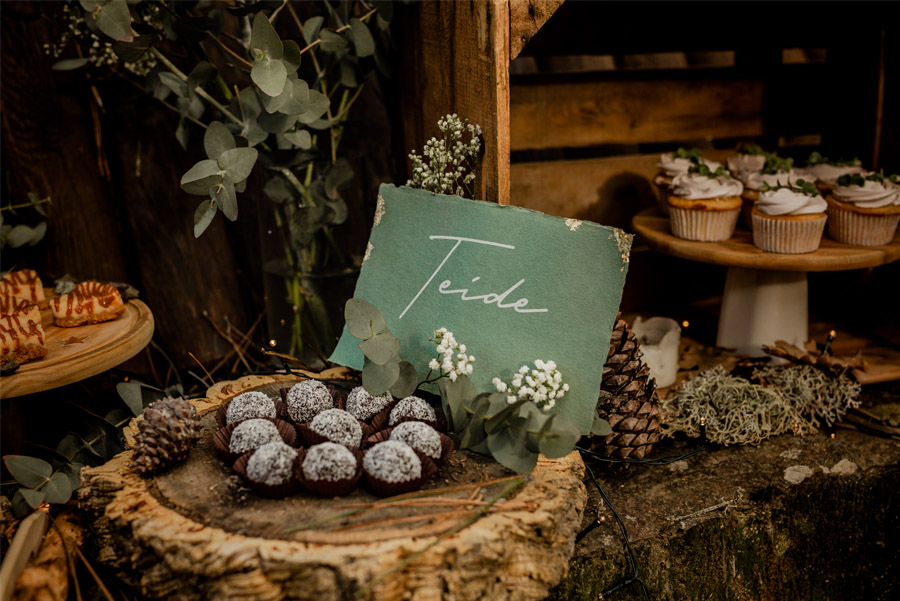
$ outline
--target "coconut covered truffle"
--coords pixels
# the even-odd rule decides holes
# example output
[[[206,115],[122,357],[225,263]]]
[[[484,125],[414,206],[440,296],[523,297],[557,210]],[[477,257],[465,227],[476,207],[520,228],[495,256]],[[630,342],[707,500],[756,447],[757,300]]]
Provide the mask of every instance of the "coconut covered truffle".
[[[274,423],[265,419],[253,418],[244,421],[237,425],[232,432],[229,444],[229,450],[233,453],[242,454],[256,449],[268,443],[282,440],[280,433]]]
[[[316,380],[304,380],[290,388],[286,396],[287,402],[287,411],[290,418],[294,421],[300,423],[310,422],[318,413],[333,407],[333,398],[324,384]]]
[[[357,468],[357,459],[345,446],[331,442],[327,442],[310,447],[303,460],[302,467],[303,475],[307,480],[336,482],[350,479],[355,476]]]
[[[256,391],[250,391],[236,396],[229,404],[226,410],[226,424],[230,424],[247,419],[254,418],[276,418],[276,407],[274,401],[263,393]]]
[[[297,451],[288,445],[280,441],[275,441],[263,445],[256,450],[248,461],[246,471],[248,477],[253,481],[272,486],[280,485],[290,480],[291,476],[293,463],[297,456]]]
[[[422,471],[421,461],[411,447],[401,442],[388,440],[377,444],[370,448],[364,457],[363,464],[364,470],[372,476],[381,480],[392,483],[407,482],[421,477]]]
[[[386,408],[393,400],[392,395],[388,392],[378,396],[372,396],[362,386],[358,386],[351,391],[346,402],[346,410],[360,420],[367,420]]]
[[[362,438],[362,429],[358,420],[349,412],[339,409],[328,409],[315,416],[309,425],[310,429],[331,441],[345,446],[360,446]]]
[[[416,420],[434,422],[436,421],[436,414],[433,408],[425,400],[415,396],[412,396],[401,399],[391,412],[389,418],[389,425],[394,427],[401,419],[410,418]]]
[[[441,437],[436,430],[426,423],[417,421],[409,421],[401,423],[391,430],[390,440],[397,441],[404,443],[416,450],[435,460],[439,459],[442,453]]]

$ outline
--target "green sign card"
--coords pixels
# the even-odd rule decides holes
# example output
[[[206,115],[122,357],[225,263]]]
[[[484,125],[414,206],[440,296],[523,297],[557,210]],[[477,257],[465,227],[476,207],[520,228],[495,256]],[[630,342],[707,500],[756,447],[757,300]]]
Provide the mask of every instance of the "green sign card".
[[[599,394],[602,370],[628,267],[631,236],[616,228],[551,216],[522,208],[441,195],[411,188],[382,185],[379,192],[374,224],[354,295],[375,305],[383,315],[391,332],[402,342],[401,358],[414,364],[423,379],[430,360],[437,356],[434,343],[428,340],[438,328],[447,327],[475,358],[471,380],[479,391],[494,391],[491,380],[496,377],[508,382],[522,365],[532,366],[535,360],[554,361],[570,389],[553,410],[574,422],[584,434],[590,431]],[[346,328],[330,361],[357,369],[363,368],[364,357]]]

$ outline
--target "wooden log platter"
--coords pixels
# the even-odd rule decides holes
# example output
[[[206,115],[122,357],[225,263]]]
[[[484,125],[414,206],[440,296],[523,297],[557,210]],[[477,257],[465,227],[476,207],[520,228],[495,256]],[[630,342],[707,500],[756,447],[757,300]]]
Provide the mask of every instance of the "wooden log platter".
[[[319,499],[303,493],[276,500],[259,497],[243,486],[229,466],[216,459],[212,446],[216,409],[239,393],[257,389],[275,397],[279,389],[310,376],[347,388],[356,384],[357,372],[338,367],[319,374],[303,372],[288,375],[250,376],[212,386],[204,399],[192,401],[202,416],[203,436],[187,461],[149,479],[140,478],[130,467],[132,450],[123,452],[101,467],[83,469],[79,503],[93,518],[99,541],[99,557],[148,598],[183,599],[328,600],[351,599],[476,600],[542,599],[565,576],[586,502],[582,463],[577,451],[559,460],[541,459],[528,477],[520,477],[487,458],[467,451],[457,452],[421,490],[408,496],[379,500],[361,487],[341,499]],[[126,443],[133,444],[137,420],[126,428]]]
[[[43,391],[73,383],[98,374],[119,365],[144,349],[151,340],[154,330],[154,318],[146,304],[136,299],[125,301],[125,313],[111,321],[74,327],[60,327],[53,325],[50,309],[41,310],[47,353],[43,358],[25,363],[12,375],[4,377],[0,386],[0,398],[11,398]],[[48,298],[55,296],[48,287]]]

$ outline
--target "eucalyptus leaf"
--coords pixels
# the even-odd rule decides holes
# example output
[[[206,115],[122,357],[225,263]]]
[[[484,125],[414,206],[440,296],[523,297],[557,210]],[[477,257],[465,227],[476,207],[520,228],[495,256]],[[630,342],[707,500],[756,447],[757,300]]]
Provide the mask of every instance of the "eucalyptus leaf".
[[[328,201],[325,206],[329,213],[328,222],[334,225],[339,225],[345,222],[349,215],[349,211],[345,201],[340,198]]]
[[[26,488],[20,488],[16,491],[16,495],[20,495],[27,505],[32,509],[37,509],[44,501],[47,493],[43,490],[37,491]]]
[[[80,472],[84,465],[80,463],[69,463],[64,467],[62,471],[68,478],[73,491],[77,490],[80,486]]]
[[[283,134],[285,138],[295,146],[305,150],[309,149],[313,143],[309,131],[300,129],[300,130]]]
[[[294,189],[284,177],[278,176],[270,178],[266,183],[263,189],[263,193],[272,201],[281,204],[293,201],[295,197]]]
[[[158,74],[160,82],[181,98],[187,97],[187,86],[185,82],[172,73],[163,71]]]
[[[59,71],[64,71],[77,69],[82,67],[88,63],[90,59],[84,58],[75,58],[71,59],[65,59],[58,61],[51,66],[52,70]]]
[[[375,49],[375,43],[370,31],[366,24],[355,18],[350,20],[350,36],[355,48],[356,55],[360,57],[364,57],[372,55]]]
[[[415,391],[419,380],[419,375],[414,365],[407,361],[399,361],[400,372],[397,380],[393,386],[389,390],[392,395],[397,398],[405,398],[412,395]]]
[[[460,424],[454,421],[454,426],[457,432],[462,432],[460,436],[460,444],[461,448],[466,448],[473,449],[484,442],[487,436],[485,429],[486,418],[491,408],[491,404],[489,395],[479,395],[473,402],[466,404],[467,406],[463,413],[465,415],[470,415],[467,421],[463,420]]]
[[[351,298],[346,302],[344,314],[347,328],[350,334],[361,340],[365,340],[386,330],[386,323],[380,311],[372,304],[360,298]]]
[[[116,40],[126,42],[132,42],[134,37],[131,27],[131,16],[127,4],[125,0],[112,0],[98,5],[92,12],[92,17],[97,26],[103,33]]]
[[[310,124],[318,121],[321,117],[327,113],[330,103],[329,98],[317,90],[309,89],[309,109],[298,116],[298,121],[305,124]]]
[[[520,473],[528,473],[533,470],[537,462],[538,454],[527,450],[525,444],[527,419],[521,417],[517,417],[510,420],[505,427],[492,434],[488,434],[487,445],[493,458],[506,467]]]
[[[256,149],[243,147],[226,150],[220,154],[217,160],[218,166],[226,172],[232,183],[245,180],[251,173],[259,154]]]
[[[194,216],[193,233],[196,239],[202,235],[212,222],[217,212],[217,205],[215,200],[202,200],[195,211]]]
[[[266,112],[271,114],[278,112],[285,103],[290,99],[292,86],[292,81],[289,77],[285,82],[285,86],[283,92],[277,96],[270,96],[264,93],[261,93],[261,100]]]
[[[378,22],[380,29],[386,29],[393,18],[393,4],[391,0],[374,0],[372,4],[373,4],[377,11]]]
[[[261,129],[269,133],[283,133],[292,129],[297,120],[297,116],[280,113],[268,114],[270,113],[261,113],[256,119]]]
[[[581,435],[580,429],[571,421],[560,415],[556,415],[550,425],[540,438],[539,447],[542,454],[551,459],[563,457],[573,451],[575,446]]]
[[[358,346],[368,360],[378,365],[384,365],[389,361],[398,357],[401,347],[399,340],[387,330],[359,343]]]
[[[491,407],[491,416],[486,423],[485,428],[488,434],[492,434],[504,427],[504,424],[519,412],[520,407],[525,403],[532,402],[526,399],[517,399],[514,403],[510,404],[506,401],[507,394],[497,392],[490,395]]]
[[[116,41],[111,44],[114,52],[122,61],[129,63],[135,63],[143,57],[152,45],[158,41],[159,37],[156,33],[141,35],[134,38],[133,42],[124,42]],[[78,59],[83,60],[87,61],[87,59]]]
[[[281,60],[267,58],[255,63],[251,70],[251,78],[256,85],[265,93],[270,96],[279,96],[284,90],[287,78],[287,70],[284,64]]]
[[[337,197],[337,189],[348,183],[352,182],[354,174],[353,169],[350,163],[347,159],[342,157],[337,160],[329,169],[325,176],[325,180],[324,184],[326,193],[329,197],[333,198]]]
[[[318,34],[324,21],[323,16],[315,16],[308,19],[303,25],[302,31],[304,39],[307,45],[311,44],[318,38]]]
[[[20,455],[8,455],[3,457],[3,461],[10,473],[17,482],[22,485],[29,488],[34,488],[45,483],[49,478],[52,472],[52,466],[47,462],[38,458]]]
[[[340,82],[342,86],[349,88],[357,88],[360,84],[361,77],[356,64],[352,59],[354,57],[348,57],[339,63]]]
[[[69,461],[73,461],[84,449],[84,444],[74,435],[68,433],[60,442],[57,446],[57,451],[61,454],[69,459]]]
[[[264,13],[261,12],[256,14],[252,22],[251,31],[250,46],[251,50],[256,50],[264,52],[268,59],[278,60],[282,58],[284,54],[284,47],[282,42],[275,30]],[[277,95],[277,93],[270,93],[270,95]]]
[[[179,120],[178,124],[174,133],[176,140],[183,150],[187,151],[189,139],[189,134],[187,128],[185,124],[185,120],[182,116]]]
[[[216,160],[207,159],[201,161],[196,164],[186,173],[182,177],[181,182],[181,186],[183,190],[191,194],[207,196],[209,192],[209,188],[223,181],[224,173]]]
[[[116,385],[116,392],[134,416],[139,416],[143,411],[142,385],[138,382],[134,381],[129,381],[125,382],[121,382]],[[203,201],[207,204],[209,202]]]
[[[455,432],[461,432],[469,418],[466,408],[478,397],[478,392],[468,377],[464,375],[453,381],[446,379],[442,379],[438,381],[445,412],[450,420]]]
[[[348,42],[344,37],[337,33],[328,29],[322,29],[319,34],[319,38],[321,39],[320,48],[325,52],[332,53],[336,53],[346,49],[348,46]]]
[[[595,414],[590,433],[595,436],[604,436],[609,435],[612,431],[611,426],[608,421],[601,418]]]
[[[301,63],[301,49],[295,41],[291,40],[283,41],[283,48],[284,50],[282,60],[289,74],[295,73],[298,70]]]
[[[245,16],[255,12],[266,10],[269,11],[273,11],[283,6],[283,0],[261,0],[257,2],[245,4],[241,6],[231,6],[226,9],[228,12],[236,16]]]
[[[370,361],[367,357],[364,362],[364,367],[362,371],[362,383],[366,391],[373,396],[378,396],[385,393],[395,384],[399,377],[400,373],[399,363],[396,359],[383,365],[379,365]]]
[[[41,222],[33,228],[22,224],[11,227],[4,236],[4,242],[13,248],[18,248],[26,245],[33,246],[39,242],[46,234],[47,226],[46,222]]]
[[[215,68],[207,61],[201,61],[191,70],[186,83],[186,87],[190,98],[194,97],[196,88],[214,80],[218,74]]]
[[[299,248],[306,247],[314,237],[318,230],[322,227],[321,218],[325,210],[324,206],[307,206],[297,208],[290,218],[289,229],[292,241]]]
[[[227,177],[224,181],[210,188],[210,198],[214,200],[226,218],[232,221],[236,221],[238,214],[238,210],[235,186]]]
[[[237,148],[236,143],[233,135],[226,125],[219,121],[213,121],[207,128],[204,137],[204,149],[209,159],[217,160],[223,152]]]
[[[310,94],[309,87],[306,81],[301,79],[296,79],[292,80],[289,78],[288,82],[291,83],[291,89],[289,94],[278,110],[282,113],[289,115],[298,115],[308,111],[310,104]]]
[[[72,491],[72,486],[69,477],[64,473],[58,472],[52,476],[42,490],[46,495],[46,502],[59,504],[68,502],[71,497]]]

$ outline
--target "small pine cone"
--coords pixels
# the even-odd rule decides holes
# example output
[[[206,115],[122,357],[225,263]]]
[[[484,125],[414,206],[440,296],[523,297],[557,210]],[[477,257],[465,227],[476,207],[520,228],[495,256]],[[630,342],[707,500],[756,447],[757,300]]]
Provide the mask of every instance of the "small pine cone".
[[[184,398],[174,398],[168,397],[150,404],[144,412],[138,424],[138,432],[135,437],[136,442],[133,449],[132,466],[140,475],[145,476],[161,470],[173,464],[186,459],[191,449],[200,436],[200,421],[198,413],[192,404]]]

